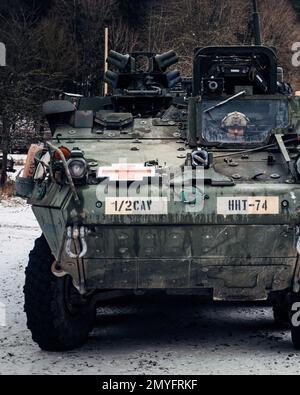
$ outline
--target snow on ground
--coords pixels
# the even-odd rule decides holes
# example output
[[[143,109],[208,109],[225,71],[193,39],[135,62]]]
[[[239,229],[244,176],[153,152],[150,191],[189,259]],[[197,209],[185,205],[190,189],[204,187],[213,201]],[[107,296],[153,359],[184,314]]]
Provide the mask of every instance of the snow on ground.
[[[27,154],[23,155],[19,154],[9,154],[9,157],[13,158],[15,162],[16,161],[18,163],[25,163],[27,156]]]
[[[181,374],[300,374],[300,353],[295,352],[291,344],[289,332],[277,329],[273,323],[271,308],[262,305],[228,304],[201,304],[197,301],[186,298],[149,298],[125,300],[123,304],[99,309],[96,327],[86,345],[81,349],[66,353],[44,353],[32,342],[30,334],[26,327],[26,320],[23,310],[23,296],[24,270],[27,263],[27,256],[33,245],[35,238],[39,237],[40,231],[29,207],[19,200],[0,203],[0,301],[6,305],[7,315],[7,326],[0,328],[0,374]]]

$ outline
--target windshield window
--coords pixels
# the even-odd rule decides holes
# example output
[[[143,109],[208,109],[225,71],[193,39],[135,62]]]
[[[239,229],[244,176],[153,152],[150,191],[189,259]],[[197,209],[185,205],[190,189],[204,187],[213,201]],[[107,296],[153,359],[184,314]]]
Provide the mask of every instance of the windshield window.
[[[281,100],[234,100],[220,106],[216,106],[222,102],[220,101],[207,100],[203,102],[203,138],[208,142],[241,143],[255,143],[265,141],[270,131],[275,128],[284,128],[288,126],[288,102]]]

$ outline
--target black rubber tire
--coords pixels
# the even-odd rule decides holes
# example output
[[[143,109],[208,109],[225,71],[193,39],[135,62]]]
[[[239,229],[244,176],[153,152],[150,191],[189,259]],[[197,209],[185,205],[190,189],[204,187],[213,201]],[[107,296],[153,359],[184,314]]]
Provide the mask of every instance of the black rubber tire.
[[[290,321],[290,312],[289,307],[288,305],[284,305],[276,304],[274,305],[273,306],[273,313],[274,319],[276,326],[280,327],[285,328],[289,327]]]
[[[290,290],[285,290],[287,291],[276,292],[278,293],[273,293],[270,297],[270,301],[273,307],[273,313],[275,324],[280,328],[284,329],[289,328],[290,322],[290,300],[291,294]]]
[[[32,338],[39,346],[42,350],[49,351],[65,351],[74,349],[83,345],[86,341],[95,321],[96,309],[91,303],[87,303],[76,305],[75,311],[71,311],[66,301],[66,291],[71,288],[72,296],[75,292],[81,300],[81,298],[79,294],[72,284],[71,278],[68,276],[62,278],[58,278],[53,275],[51,271],[51,267],[54,261],[51,251],[44,236],[36,240],[34,249],[30,254],[29,262],[26,272],[26,278],[24,290],[25,302],[25,312],[27,316],[27,325],[32,334]]]

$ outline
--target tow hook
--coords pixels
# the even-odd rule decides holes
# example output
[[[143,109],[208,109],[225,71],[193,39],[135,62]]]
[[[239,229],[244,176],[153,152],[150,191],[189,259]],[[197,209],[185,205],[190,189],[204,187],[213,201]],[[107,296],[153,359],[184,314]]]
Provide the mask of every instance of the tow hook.
[[[73,227],[68,227],[67,230],[66,254],[72,259],[80,259],[84,258],[88,251],[87,244],[85,236],[86,236],[86,228],[82,226],[82,227],[75,226]],[[74,244],[78,239],[80,239],[82,248],[80,252],[77,253],[77,254],[72,251],[72,243],[74,240]]]

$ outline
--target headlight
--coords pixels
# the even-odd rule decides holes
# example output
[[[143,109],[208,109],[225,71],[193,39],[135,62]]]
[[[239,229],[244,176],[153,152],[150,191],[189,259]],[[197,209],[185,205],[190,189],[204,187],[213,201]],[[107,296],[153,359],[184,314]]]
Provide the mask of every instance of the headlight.
[[[68,163],[68,165],[72,178],[77,179],[81,179],[86,175],[87,171],[87,165],[85,160],[80,158],[76,159],[71,159]]]

